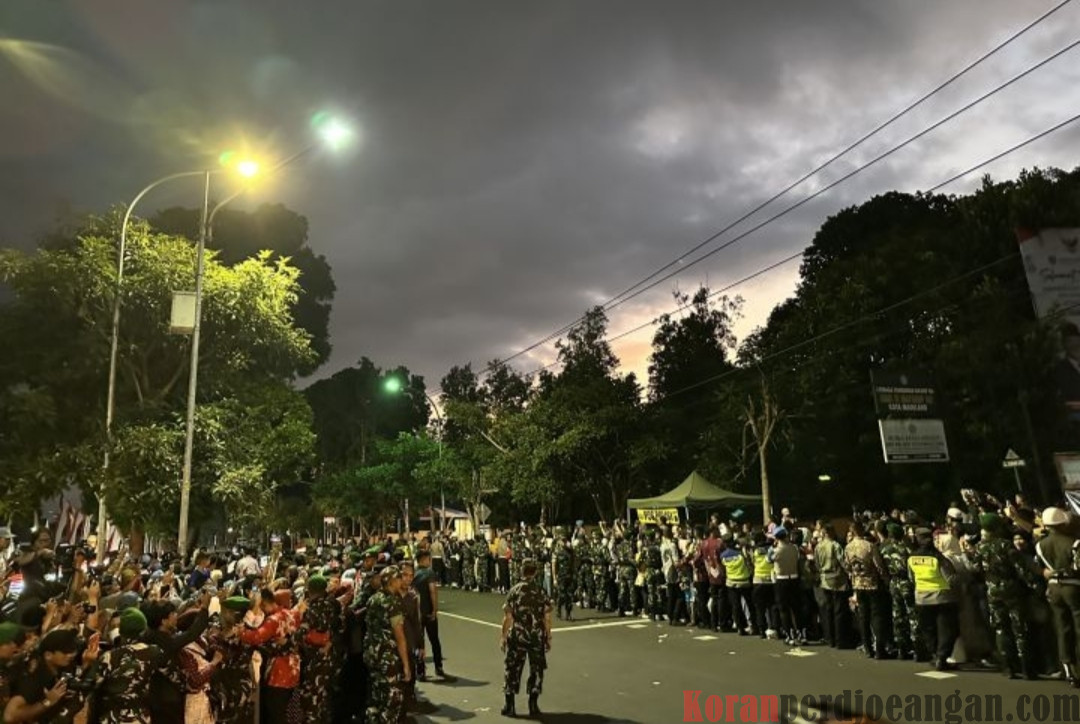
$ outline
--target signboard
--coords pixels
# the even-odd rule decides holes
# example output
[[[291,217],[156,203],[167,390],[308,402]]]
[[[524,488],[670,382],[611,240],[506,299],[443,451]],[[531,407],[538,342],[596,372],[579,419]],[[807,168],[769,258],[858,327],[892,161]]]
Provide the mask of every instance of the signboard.
[[[949,458],[944,425],[941,420],[913,419],[904,420],[888,419],[879,421],[879,429],[886,463],[910,463],[947,462]]]
[[[937,417],[935,391],[929,380],[917,375],[906,373],[896,373],[884,371],[872,371],[871,376],[876,411],[879,418],[925,419]]]
[[[170,321],[170,334],[190,334],[194,331],[195,319],[196,296],[194,292],[181,292],[173,291]]]
[[[638,520],[643,523],[657,525],[661,525],[661,518],[666,519],[669,524],[674,523],[679,521],[679,514],[677,508],[667,508],[663,509],[637,509]]]
[[[1014,450],[1009,449],[1002,463],[1004,469],[1012,468],[1013,469],[1025,467],[1026,461],[1019,456]]]
[[[1067,491],[1080,491],[1080,453],[1055,453],[1054,457],[1055,463],[1063,490]]]
[[[1060,311],[1064,318],[1080,326],[1080,229],[1075,228],[1061,229],[1043,229],[1038,232],[1018,231],[1019,246],[1032,299],[1037,315],[1042,318]]]
[[[480,523],[485,523],[491,514],[491,511],[489,507],[482,503],[481,503],[476,510],[477,516]]]

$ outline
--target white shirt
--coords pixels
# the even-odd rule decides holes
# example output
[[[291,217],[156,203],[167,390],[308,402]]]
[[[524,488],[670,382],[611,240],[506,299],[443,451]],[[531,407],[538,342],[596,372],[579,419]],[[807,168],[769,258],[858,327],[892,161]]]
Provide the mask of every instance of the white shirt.
[[[260,567],[258,562],[253,556],[245,556],[236,563],[235,572],[238,577],[244,578],[250,575],[255,576],[259,575],[260,571]]]
[[[660,546],[663,573],[666,581],[672,583],[677,581],[677,564],[680,558],[677,544],[674,540],[664,538]]]

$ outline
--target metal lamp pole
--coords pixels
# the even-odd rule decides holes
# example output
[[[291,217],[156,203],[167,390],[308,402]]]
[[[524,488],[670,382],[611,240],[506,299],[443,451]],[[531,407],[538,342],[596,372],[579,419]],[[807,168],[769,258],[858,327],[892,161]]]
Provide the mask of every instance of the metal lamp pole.
[[[438,457],[441,463],[443,448],[443,439],[445,423],[436,403],[430,395],[425,390],[424,394],[430,403],[439,423],[438,448]],[[441,515],[440,513],[440,532],[445,533],[445,516],[446,510],[445,501],[444,482],[440,478]]]
[[[154,181],[142,189],[127,206],[121,226],[117,262],[117,276],[112,318],[105,428],[107,441],[104,454],[103,472],[107,473],[110,463],[110,452],[112,440],[112,425],[115,413],[115,398],[118,358],[119,331],[122,305],[122,292],[125,264],[127,230],[136,205],[145,195],[158,186],[175,179],[203,175],[203,171],[188,171],[168,175]],[[97,539],[97,561],[103,561],[106,553],[107,537],[107,512],[103,479],[102,488],[99,492]]]

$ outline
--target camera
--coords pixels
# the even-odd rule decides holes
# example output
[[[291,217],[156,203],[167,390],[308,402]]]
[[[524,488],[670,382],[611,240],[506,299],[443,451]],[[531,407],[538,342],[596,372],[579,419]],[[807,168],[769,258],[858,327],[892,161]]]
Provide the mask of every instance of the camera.
[[[66,674],[61,677],[67,687],[68,691],[79,693],[90,693],[94,690],[95,686],[94,682],[84,680],[72,674]]]

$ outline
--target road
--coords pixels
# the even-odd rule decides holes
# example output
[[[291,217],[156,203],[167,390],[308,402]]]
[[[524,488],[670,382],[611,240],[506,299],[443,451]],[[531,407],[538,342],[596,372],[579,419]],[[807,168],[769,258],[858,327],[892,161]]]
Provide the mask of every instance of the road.
[[[927,665],[901,661],[871,661],[857,651],[836,651],[814,645],[793,651],[779,642],[652,623],[639,619],[622,619],[585,610],[575,622],[557,621],[541,701],[542,721],[561,724],[656,723],[684,721],[684,690],[702,690],[699,701],[705,722],[710,720],[706,708],[707,696],[783,694],[802,696],[839,695],[845,688],[862,695],[899,696],[936,694],[944,698],[959,690],[962,697],[1002,696],[1002,721],[1011,721],[1021,696],[1051,699],[1056,695],[1071,695],[1075,692],[1057,680],[1011,681],[995,671],[970,671],[942,674],[928,671]],[[413,717],[419,722],[507,722],[499,713],[502,705],[502,655],[498,647],[502,596],[444,589],[441,593],[440,628],[449,680],[421,684],[419,692],[430,704]],[[1039,709],[1030,710],[1033,721],[1057,721],[1052,712],[1041,719]],[[519,718],[528,710],[524,692],[517,698]],[[916,720],[927,722],[936,720],[925,711]],[[975,718],[946,719],[940,721],[971,721]],[[737,708],[729,721],[740,721]]]

